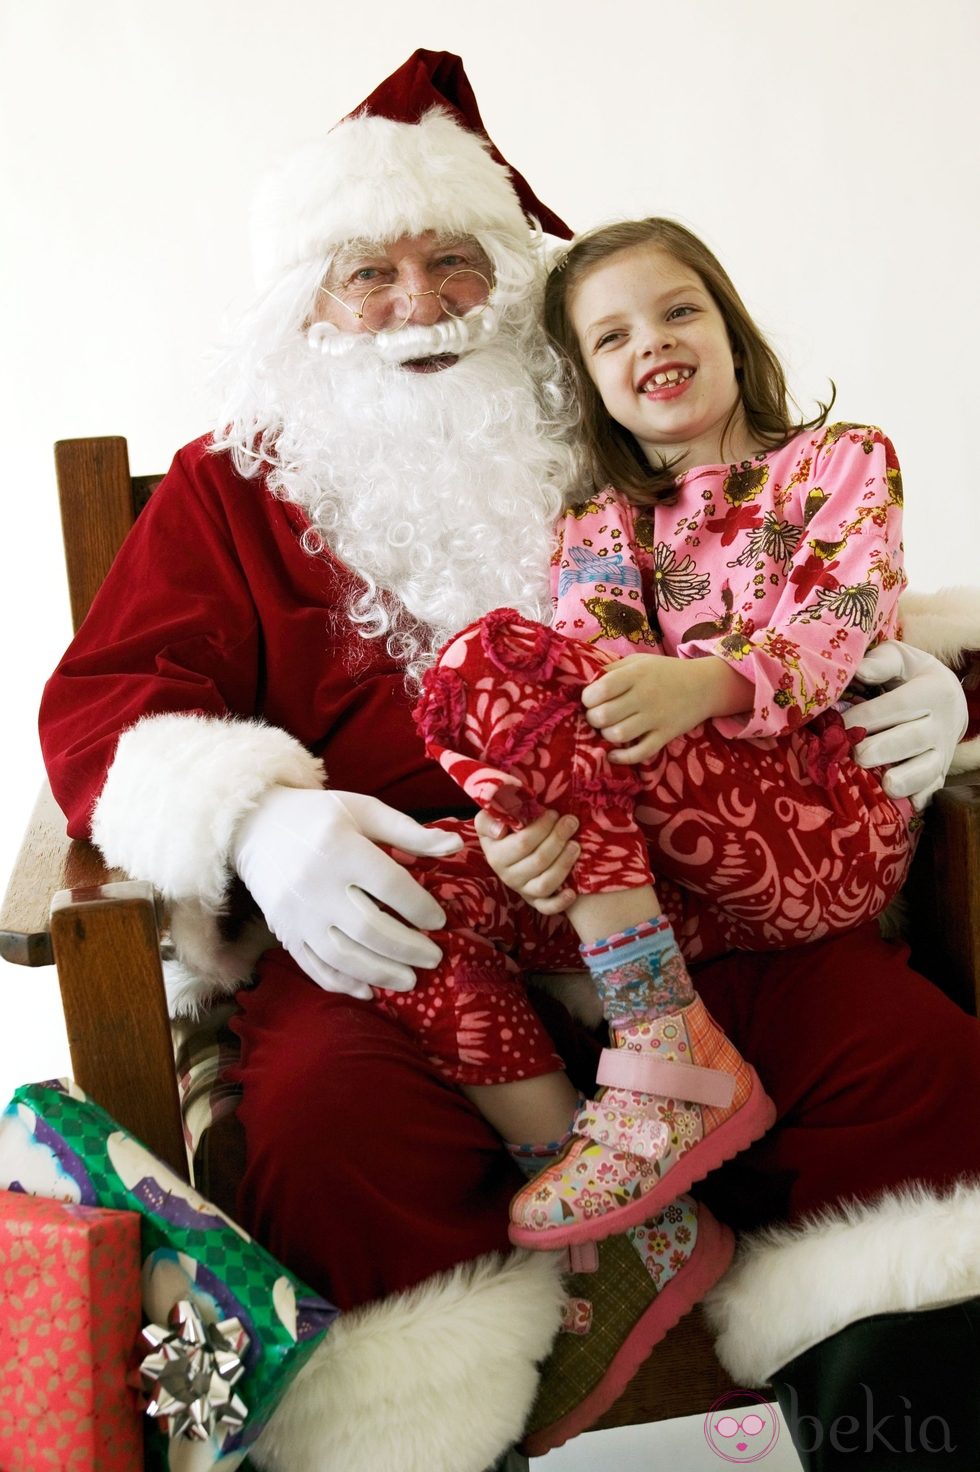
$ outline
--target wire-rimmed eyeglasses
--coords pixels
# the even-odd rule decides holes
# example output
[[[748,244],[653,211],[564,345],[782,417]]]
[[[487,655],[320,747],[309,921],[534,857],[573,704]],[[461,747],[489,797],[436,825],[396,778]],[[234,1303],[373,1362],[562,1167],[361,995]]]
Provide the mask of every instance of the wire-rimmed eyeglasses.
[[[487,306],[492,289],[491,282],[480,272],[469,268],[450,273],[437,288],[415,293],[390,282],[372,287],[361,297],[356,307],[322,285],[319,290],[345,308],[373,334],[400,329],[410,320],[416,300],[429,295],[436,295],[443,310],[451,317],[460,318],[478,314]]]

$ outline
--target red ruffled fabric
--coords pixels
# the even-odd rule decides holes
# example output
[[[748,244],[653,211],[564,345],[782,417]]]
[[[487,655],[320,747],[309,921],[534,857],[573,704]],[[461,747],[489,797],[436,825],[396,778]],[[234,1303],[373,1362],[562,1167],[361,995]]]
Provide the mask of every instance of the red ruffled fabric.
[[[807,774],[816,785],[828,790],[841,780],[840,762],[849,758],[854,746],[867,734],[862,727],[846,728],[839,712],[827,709],[812,719],[801,733],[804,746],[804,757]]]

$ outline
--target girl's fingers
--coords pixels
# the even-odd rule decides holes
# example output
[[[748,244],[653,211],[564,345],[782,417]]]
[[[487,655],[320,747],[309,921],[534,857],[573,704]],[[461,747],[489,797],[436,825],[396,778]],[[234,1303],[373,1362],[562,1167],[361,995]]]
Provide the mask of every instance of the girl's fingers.
[[[667,738],[657,733],[651,732],[645,735],[642,740],[630,746],[620,746],[614,751],[609,753],[609,759],[610,763],[631,765],[652,759],[667,743]]]
[[[604,675],[583,688],[581,699],[586,709],[592,709],[606,700],[613,697],[616,692],[611,685],[609,675]]]
[[[558,877],[548,890],[543,887],[538,891],[540,895],[551,894],[558,887],[575,862],[577,851],[571,856],[566,852],[571,837],[579,825],[575,816],[549,811],[522,830],[507,833],[506,837],[498,840],[486,836],[494,821],[485,814],[478,815],[475,823],[488,863],[501,880],[510,887],[524,892],[528,884],[540,879],[554,867]]]
[[[561,815],[550,812],[513,836],[513,862],[528,866],[529,876],[538,873],[556,858],[578,826],[576,819],[570,815]]]
[[[586,708],[586,720],[595,727],[628,717],[633,711],[634,703],[625,696],[604,700]]]
[[[526,892],[530,885],[536,885],[535,893],[538,898],[554,892],[570,870],[580,853],[579,845],[570,843],[572,828],[556,826],[555,831],[530,855],[522,862],[509,867],[506,881]],[[546,888],[546,876],[563,868],[557,881]],[[569,849],[574,849],[574,853],[569,856]]]
[[[636,656],[626,656],[583,689],[581,700],[587,709],[628,694],[636,680]]]
[[[559,893],[544,900],[530,900],[526,901],[536,910],[543,915],[553,915],[561,913],[568,909],[578,897],[576,891],[569,889],[563,889]]]
[[[649,719],[645,720],[636,714],[601,728],[601,734],[603,738],[618,745],[642,740],[652,730]]]
[[[494,863],[509,866],[521,862],[534,852],[549,836],[560,819],[556,812],[547,812],[524,828],[514,831],[505,828],[504,835],[500,837],[488,836],[486,829],[498,821],[486,814],[479,814],[474,825],[479,836],[493,851]]]
[[[571,842],[564,845],[560,854],[549,866],[536,875],[526,880],[521,886],[521,892],[525,898],[532,901],[552,898],[564,885],[566,879],[580,856],[581,848],[579,844]]]
[[[499,840],[506,836],[509,831],[503,821],[482,809],[477,812],[474,821],[474,829],[480,838],[492,841]]]

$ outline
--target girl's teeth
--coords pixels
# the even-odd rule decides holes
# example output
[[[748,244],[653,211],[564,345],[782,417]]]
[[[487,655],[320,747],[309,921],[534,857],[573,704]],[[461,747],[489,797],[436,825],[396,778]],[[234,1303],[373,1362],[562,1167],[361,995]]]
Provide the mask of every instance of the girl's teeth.
[[[664,386],[675,383],[682,379],[688,379],[691,375],[692,369],[676,370],[673,369],[655,374],[649,382],[656,386]]]

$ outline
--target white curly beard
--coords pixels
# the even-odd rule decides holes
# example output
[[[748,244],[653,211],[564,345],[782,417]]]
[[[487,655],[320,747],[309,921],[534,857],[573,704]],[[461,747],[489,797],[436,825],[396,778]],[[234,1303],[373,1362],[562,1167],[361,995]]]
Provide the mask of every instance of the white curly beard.
[[[544,410],[510,332],[489,333],[483,328],[456,362],[440,371],[419,374],[378,355],[372,338],[349,338],[320,354],[300,340],[277,360],[273,392],[282,408],[269,489],[304,510],[311,523],[304,543],[313,555],[326,546],[364,581],[352,594],[348,614],[364,638],[386,636],[390,652],[403,661],[414,684],[442,645],[457,629],[496,606],[513,606],[531,618],[550,619],[549,566],[554,524],[571,471],[570,454]],[[406,343],[414,355],[447,351],[442,340],[427,343],[424,329],[407,329]]]

